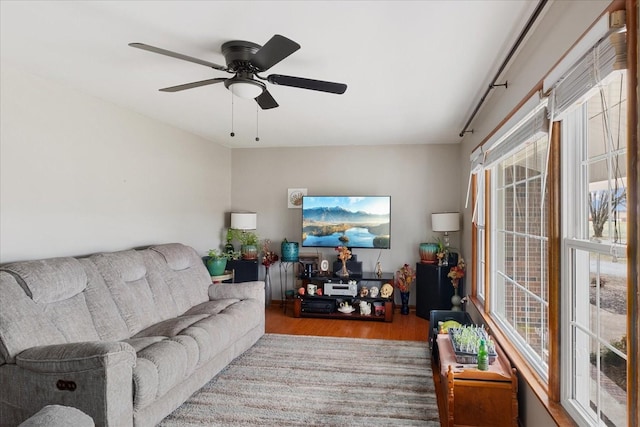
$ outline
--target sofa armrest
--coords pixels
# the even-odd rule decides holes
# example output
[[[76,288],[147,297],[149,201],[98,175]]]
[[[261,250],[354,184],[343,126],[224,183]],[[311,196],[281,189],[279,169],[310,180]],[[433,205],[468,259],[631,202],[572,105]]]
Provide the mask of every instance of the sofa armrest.
[[[131,426],[133,422],[133,368],[136,363],[136,353],[132,346],[123,342],[106,342],[94,341],[42,346],[29,348],[16,356],[16,363],[0,365],[0,384],[11,384],[11,387],[0,387],[0,409],[12,408],[2,414],[9,419],[8,424],[17,424],[46,405],[56,404],[75,407],[87,414],[94,420],[96,425],[113,426]]]
[[[48,373],[64,373],[79,372],[96,369],[107,369],[111,366],[124,362],[131,367],[135,367],[136,353],[132,346],[123,342],[107,342],[98,341],[94,342],[87,342],[53,345],[35,347],[25,350],[16,357],[16,366],[35,372]]]
[[[224,283],[220,284],[214,284],[209,287],[209,296],[210,300],[225,299],[233,298],[240,299],[255,299],[260,301],[263,307],[264,306],[265,294],[265,285],[264,281],[253,281],[251,282],[245,282],[229,284]]]

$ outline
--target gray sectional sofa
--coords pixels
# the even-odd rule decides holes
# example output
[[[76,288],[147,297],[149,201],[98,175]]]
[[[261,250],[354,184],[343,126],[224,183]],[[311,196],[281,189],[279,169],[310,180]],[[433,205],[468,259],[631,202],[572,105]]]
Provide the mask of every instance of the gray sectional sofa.
[[[194,249],[180,244],[165,244],[144,249],[97,254],[82,258],[71,257],[19,262],[0,266],[0,411],[0,425],[17,425],[47,405],[64,405],[78,408],[93,418],[96,425],[123,426],[149,426],[157,424],[235,358],[253,345],[265,332],[264,282],[254,282],[212,285],[209,273]]]

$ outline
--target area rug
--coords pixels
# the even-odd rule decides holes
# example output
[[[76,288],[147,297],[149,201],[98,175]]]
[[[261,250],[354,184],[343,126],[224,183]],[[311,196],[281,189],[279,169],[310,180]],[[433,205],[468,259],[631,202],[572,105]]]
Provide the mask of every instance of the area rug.
[[[427,342],[340,338],[266,334],[249,350],[234,361],[162,422],[159,426],[297,426],[301,425],[324,426],[439,426],[438,408],[431,371]]]

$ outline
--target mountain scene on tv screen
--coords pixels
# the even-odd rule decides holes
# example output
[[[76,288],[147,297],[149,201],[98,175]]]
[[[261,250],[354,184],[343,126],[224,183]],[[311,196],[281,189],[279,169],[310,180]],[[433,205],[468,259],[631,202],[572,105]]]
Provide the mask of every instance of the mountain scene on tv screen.
[[[372,213],[361,210],[353,211],[337,206],[335,207],[318,207],[303,209],[303,246],[333,247],[342,245],[351,247],[370,248],[390,248],[390,215]]]

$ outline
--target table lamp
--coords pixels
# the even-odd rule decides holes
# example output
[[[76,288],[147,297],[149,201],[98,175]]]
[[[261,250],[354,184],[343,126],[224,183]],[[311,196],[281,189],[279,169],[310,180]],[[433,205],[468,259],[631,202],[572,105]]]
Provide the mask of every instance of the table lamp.
[[[251,230],[255,230],[257,226],[257,215],[255,212],[239,213],[233,212],[235,213],[231,213],[231,224],[230,228],[244,231]]]
[[[231,229],[237,230],[241,230],[241,235],[237,236],[241,243],[241,251],[242,259],[253,260],[257,258],[258,254],[257,239],[257,235],[247,232],[250,230],[255,230],[257,227],[257,214],[254,212],[246,212],[242,213],[236,212],[231,212]]]
[[[442,213],[434,213],[431,215],[432,221],[432,230],[436,232],[444,232],[444,243],[446,252],[449,253],[449,248],[450,244],[449,237],[449,232],[460,231],[460,214],[457,212],[444,212]],[[447,256],[443,261],[443,265],[448,265]]]

